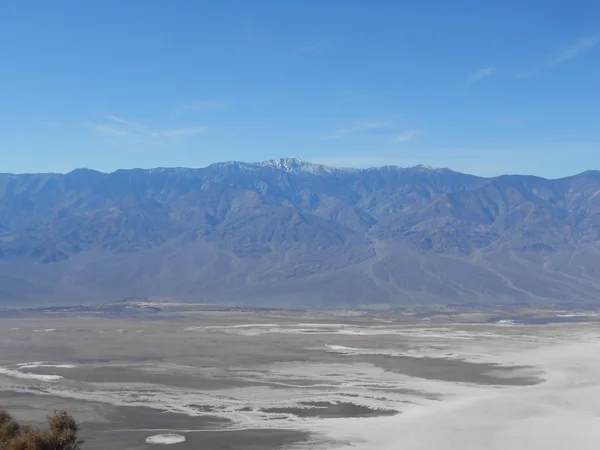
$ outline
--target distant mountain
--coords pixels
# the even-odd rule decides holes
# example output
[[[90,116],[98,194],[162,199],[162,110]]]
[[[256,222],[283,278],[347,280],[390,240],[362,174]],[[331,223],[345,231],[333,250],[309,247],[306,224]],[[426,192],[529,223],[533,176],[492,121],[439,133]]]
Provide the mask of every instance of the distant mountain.
[[[67,174],[0,174],[0,305],[96,302],[134,296],[147,296],[211,303],[240,303],[279,306],[301,305],[330,307],[388,304],[483,302],[591,302],[600,300],[600,172],[589,171],[569,178],[550,180],[529,176],[503,176],[489,179],[423,166],[404,168],[340,169],[288,158],[256,163],[226,162],[200,169],[170,168],[122,170],[107,174],[81,168]]]

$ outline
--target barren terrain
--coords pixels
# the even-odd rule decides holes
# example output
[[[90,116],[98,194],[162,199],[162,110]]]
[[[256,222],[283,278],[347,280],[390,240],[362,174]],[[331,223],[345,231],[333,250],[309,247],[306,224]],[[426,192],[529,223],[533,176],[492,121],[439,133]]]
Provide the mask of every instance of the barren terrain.
[[[462,450],[499,449],[597,449],[600,431],[595,425],[600,407],[600,328],[596,323],[521,325],[504,322],[493,324],[433,324],[418,319],[411,324],[401,323],[393,316],[374,317],[274,312],[203,312],[150,319],[63,317],[23,317],[0,319],[0,404],[22,420],[38,423],[54,408],[66,408],[80,420],[86,450],[111,448],[148,449],[169,445],[183,449],[351,448],[356,449]]]

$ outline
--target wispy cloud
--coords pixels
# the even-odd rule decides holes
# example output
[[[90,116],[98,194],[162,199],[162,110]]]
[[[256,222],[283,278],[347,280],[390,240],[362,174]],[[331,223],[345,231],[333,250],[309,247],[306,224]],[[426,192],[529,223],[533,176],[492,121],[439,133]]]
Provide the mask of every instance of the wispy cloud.
[[[108,124],[100,123],[89,123],[92,130],[98,133],[118,137],[130,137],[134,136],[134,133],[129,132]]]
[[[230,106],[228,102],[223,100],[194,100],[196,101],[191,101],[180,104],[176,108],[178,113],[195,112],[204,112],[216,110],[221,110],[226,109]]]
[[[562,48],[559,52],[549,63],[549,67],[555,67],[564,63],[585,53],[590,51],[600,44],[600,34],[593,36],[589,36],[580,40],[573,44]]]
[[[395,139],[396,143],[402,144],[407,142],[413,139],[419,135],[421,131],[417,130],[404,130],[403,132],[398,135]]]
[[[148,126],[140,122],[121,118],[117,116],[111,115],[104,116],[110,121],[115,123],[124,128],[125,133],[138,133],[143,134],[148,132]]]
[[[171,129],[161,130],[154,129],[147,125],[141,122],[122,118],[114,115],[106,115],[104,122],[88,122],[89,128],[96,133],[107,137],[136,140],[139,143],[155,143],[165,139],[175,139],[199,134],[204,132],[208,129],[203,126],[184,127]]]
[[[393,124],[391,120],[386,120],[384,121],[374,121],[362,122],[356,123],[347,127],[339,129],[330,134],[328,138],[335,139],[339,139],[355,133],[357,133],[387,127]]]
[[[482,68],[474,71],[470,73],[467,79],[468,83],[472,83],[480,81],[485,78],[491,76],[494,70],[490,67],[485,67],[487,68]]]
[[[516,74],[516,78],[527,78],[536,75],[542,71],[555,68],[567,62],[593,50],[595,48],[600,44],[600,34],[587,36],[569,45],[563,47],[557,51],[555,55],[548,59],[545,63],[526,71],[520,72]]]
[[[315,42],[310,44],[304,45],[294,48],[290,51],[288,56],[291,58],[299,57],[299,56],[308,54],[316,52],[322,49],[325,45],[321,42]]]

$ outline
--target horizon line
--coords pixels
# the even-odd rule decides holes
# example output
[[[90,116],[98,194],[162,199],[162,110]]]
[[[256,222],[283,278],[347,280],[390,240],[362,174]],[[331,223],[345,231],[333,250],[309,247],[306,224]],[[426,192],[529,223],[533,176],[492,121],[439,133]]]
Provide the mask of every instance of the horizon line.
[[[80,171],[85,171],[94,172],[103,175],[110,175],[122,171],[144,171],[149,172],[159,170],[184,170],[195,171],[204,170],[215,166],[231,164],[242,164],[250,166],[258,166],[269,167],[267,163],[274,163],[271,168],[278,168],[273,165],[286,161],[293,161],[297,163],[325,168],[325,169],[350,172],[360,172],[385,169],[390,168],[406,170],[413,169],[423,169],[428,171],[437,172],[445,171],[490,180],[508,176],[532,177],[547,180],[558,180],[570,178],[582,175],[591,172],[600,172],[600,169],[590,169],[570,175],[557,177],[553,178],[525,173],[507,173],[494,176],[483,176],[465,172],[458,171],[447,167],[437,167],[425,164],[419,164],[412,166],[402,166],[395,164],[384,164],[377,166],[355,167],[318,163],[296,157],[282,157],[258,161],[253,161],[231,160],[211,163],[207,165],[198,167],[174,166],[160,166],[148,168],[137,167],[125,168],[121,168],[110,171],[103,171],[87,167],[77,167],[68,171],[32,172],[0,172],[0,175],[16,176],[37,175],[58,175],[65,176],[72,173]]]

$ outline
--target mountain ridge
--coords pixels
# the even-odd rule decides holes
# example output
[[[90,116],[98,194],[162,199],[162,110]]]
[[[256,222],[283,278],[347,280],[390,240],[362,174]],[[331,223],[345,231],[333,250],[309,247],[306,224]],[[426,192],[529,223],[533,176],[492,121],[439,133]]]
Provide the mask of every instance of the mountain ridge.
[[[506,175],[488,178],[422,165],[406,168],[391,166],[363,169],[335,168],[291,157],[254,163],[224,162],[197,169],[179,168],[131,169],[104,173],[89,169],[77,169],[65,174],[0,174],[0,304],[98,301],[133,296],[159,296],[194,301],[326,307],[379,304],[397,305],[411,303],[597,301],[600,297],[600,190],[600,171],[588,171],[568,177],[549,179],[527,175]]]
[[[388,165],[367,167],[363,168],[338,166],[318,163],[305,160],[292,156],[260,161],[250,162],[234,160],[213,163],[203,167],[193,168],[177,166],[168,167],[117,169],[110,172],[103,172],[95,169],[84,167],[80,167],[64,173],[55,172],[33,173],[0,173],[0,175],[18,176],[25,175],[67,175],[75,173],[92,173],[105,175],[109,175],[119,172],[135,171],[160,172],[170,171],[184,173],[194,172],[212,168],[218,168],[232,166],[254,168],[265,168],[284,169],[289,172],[295,171],[299,168],[316,169],[315,172],[325,171],[354,172],[388,169],[407,170],[412,169],[417,170],[446,171],[455,172],[448,168],[439,168],[424,164],[412,166],[406,166]],[[309,173],[313,170],[305,170]]]
[[[109,175],[119,172],[142,171],[150,173],[155,172],[173,172],[185,173],[196,172],[212,168],[218,168],[230,166],[245,167],[284,169],[293,170],[294,166],[302,167],[319,168],[327,170],[351,173],[386,170],[409,171],[424,170],[429,171],[458,173],[488,180],[504,177],[530,177],[552,181],[584,176],[600,176],[600,169],[592,169],[571,175],[554,178],[548,178],[531,174],[509,174],[487,177],[459,172],[447,167],[437,167],[425,164],[419,164],[412,166],[386,165],[362,167],[351,167],[317,163],[291,156],[260,161],[249,162],[238,160],[233,160],[212,163],[203,167],[164,166],[151,168],[140,168],[118,169],[106,172],[86,167],[79,167],[67,172],[25,172],[21,173],[5,172],[0,172],[0,176],[52,175],[67,175],[77,173],[91,173],[105,175]]]

